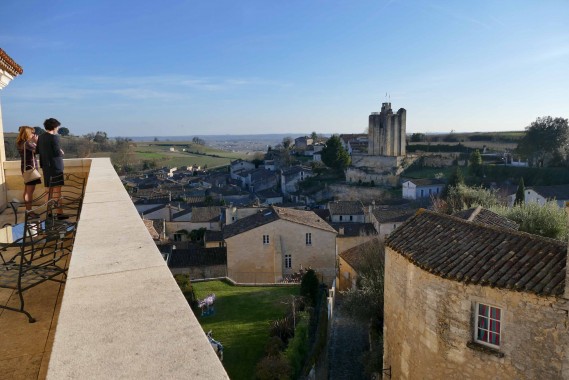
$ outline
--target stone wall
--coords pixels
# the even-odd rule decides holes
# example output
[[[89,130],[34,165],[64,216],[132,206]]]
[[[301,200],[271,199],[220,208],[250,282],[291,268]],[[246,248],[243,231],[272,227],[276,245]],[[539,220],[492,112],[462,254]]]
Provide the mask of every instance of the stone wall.
[[[532,294],[466,284],[441,278],[422,270],[391,249],[386,248],[385,285],[384,354],[382,367],[392,369],[392,379],[420,379],[470,378],[513,379],[556,379],[569,378],[569,355],[568,300],[552,297],[539,297]],[[502,308],[502,332],[500,349],[493,351],[473,343],[474,309],[476,302],[481,302]]]
[[[210,266],[189,267],[185,268],[170,268],[173,275],[184,274],[189,275],[191,280],[227,277],[227,269],[226,265],[212,265]]]
[[[336,233],[283,220],[278,220],[226,239],[228,277],[238,283],[273,283],[281,281],[284,275],[291,274],[298,271],[301,267],[305,269],[310,267],[322,276],[327,285],[331,284],[336,275]],[[286,269],[284,263],[285,255],[291,255],[292,267]],[[312,245],[306,245],[305,233],[312,233]],[[263,235],[269,235],[269,244],[263,244]]]

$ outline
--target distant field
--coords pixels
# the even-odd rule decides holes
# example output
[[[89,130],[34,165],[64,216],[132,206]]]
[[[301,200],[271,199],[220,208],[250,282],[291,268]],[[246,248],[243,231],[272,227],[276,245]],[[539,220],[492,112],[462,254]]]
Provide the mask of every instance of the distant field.
[[[205,146],[196,145],[189,142],[138,142],[134,148],[137,158],[142,161],[147,160],[156,160],[159,166],[173,167],[193,165],[206,166],[210,168],[227,165],[233,160],[241,158],[244,159],[253,159],[253,154],[237,152],[229,152],[215,149]],[[176,151],[169,151],[172,147]]]

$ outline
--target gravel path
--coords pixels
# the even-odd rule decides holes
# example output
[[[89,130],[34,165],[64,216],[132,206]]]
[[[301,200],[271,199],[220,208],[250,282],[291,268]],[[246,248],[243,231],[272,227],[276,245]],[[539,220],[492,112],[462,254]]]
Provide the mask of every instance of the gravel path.
[[[368,349],[368,340],[367,327],[365,323],[353,319],[347,315],[345,310],[342,309],[341,295],[337,295],[334,313],[335,313],[328,350],[329,370],[329,380],[350,380],[365,379],[361,357],[362,353]]]

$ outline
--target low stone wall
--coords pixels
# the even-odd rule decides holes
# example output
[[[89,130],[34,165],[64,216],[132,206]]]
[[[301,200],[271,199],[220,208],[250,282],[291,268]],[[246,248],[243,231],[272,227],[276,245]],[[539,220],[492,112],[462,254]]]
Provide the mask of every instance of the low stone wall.
[[[190,280],[213,278],[226,277],[227,275],[227,269],[226,265],[214,265],[212,266],[186,267],[187,268],[169,268],[173,275],[186,274],[190,276]]]

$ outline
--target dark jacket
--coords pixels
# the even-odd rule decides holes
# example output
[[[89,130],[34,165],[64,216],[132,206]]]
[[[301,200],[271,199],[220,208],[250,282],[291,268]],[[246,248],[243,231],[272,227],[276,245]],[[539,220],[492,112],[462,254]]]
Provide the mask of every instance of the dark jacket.
[[[63,173],[64,168],[63,157],[60,146],[59,136],[48,133],[43,133],[38,137],[37,150],[40,155],[40,165],[44,172],[48,171],[50,174]]]

